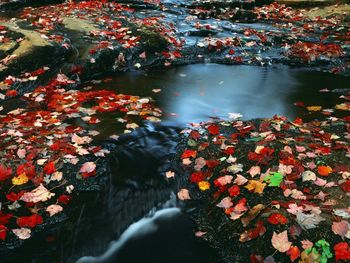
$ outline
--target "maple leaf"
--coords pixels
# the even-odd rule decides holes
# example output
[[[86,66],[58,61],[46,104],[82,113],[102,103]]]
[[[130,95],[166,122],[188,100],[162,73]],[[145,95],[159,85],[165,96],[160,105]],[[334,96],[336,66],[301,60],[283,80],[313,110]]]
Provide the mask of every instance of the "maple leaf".
[[[181,156],[181,159],[190,158],[190,157],[195,158],[196,158],[197,152],[198,151],[192,150],[187,150],[189,149],[185,150]]]
[[[246,242],[256,238],[265,234],[266,230],[266,229],[263,224],[263,221],[261,220],[259,220],[256,224],[254,228],[244,231],[240,236],[239,241],[242,242]]]
[[[336,261],[341,260],[350,260],[350,251],[349,244],[346,242],[340,242],[334,246],[335,256]]]
[[[171,171],[167,171],[166,173],[166,177],[169,179],[170,178],[174,178],[175,176],[175,172]]]
[[[19,229],[12,229],[12,231],[18,238],[22,240],[29,239],[31,236],[31,229],[27,228],[21,228]]]
[[[298,217],[296,219],[298,223],[303,229],[309,229],[316,228],[317,226],[320,222],[326,220],[318,214],[307,214],[300,212],[298,212],[296,216]]]
[[[56,194],[52,193],[45,188],[41,183],[39,186],[30,192],[27,192],[23,194],[19,200],[21,200],[25,202],[29,202],[36,203],[41,201],[44,202],[48,200]]]
[[[243,185],[247,182],[249,181],[243,176],[238,174],[235,180],[234,181],[235,184],[239,185]]]
[[[178,193],[177,194],[178,198],[181,200],[190,200],[191,198],[189,194],[189,191],[186,189],[180,189]]]
[[[317,178],[315,173],[311,171],[304,171],[302,174],[302,179],[303,183],[305,181],[315,181]]]
[[[246,188],[250,191],[256,193],[262,194],[266,185],[266,184],[256,180],[249,180],[247,185],[244,187]]]
[[[17,151],[17,155],[20,159],[24,159],[26,155],[26,150],[24,149],[18,149]]]
[[[308,111],[319,111],[323,108],[320,106],[310,106],[306,107]]]
[[[290,248],[292,244],[292,243],[288,241],[288,237],[287,230],[284,231],[278,234],[274,232],[271,240],[273,247],[278,250],[278,251],[283,253],[287,252]]]
[[[79,171],[81,173],[90,173],[94,172],[96,168],[96,164],[93,162],[85,162],[81,167]]]
[[[280,224],[284,225],[284,224],[288,223],[288,219],[282,214],[278,213],[275,213],[271,214],[268,218],[268,222],[271,224],[275,225]]]
[[[253,177],[261,173],[261,170],[259,166],[253,166],[249,169],[248,173]]]
[[[207,181],[200,181],[199,183],[198,181],[198,186],[201,191],[205,191],[209,189],[210,189],[210,183]]]
[[[227,166],[227,171],[228,171],[234,174],[238,173],[243,171],[243,164],[239,164],[235,163],[236,164],[233,164],[228,167]]]
[[[213,135],[217,135],[220,134],[220,130],[218,125],[211,125],[207,127],[209,134]]]
[[[8,230],[6,226],[2,225],[0,225],[0,238],[1,240],[5,240],[7,235],[7,230]]]
[[[246,200],[247,199],[243,198],[238,201],[238,202],[235,206],[230,208],[225,211],[225,213],[230,215],[230,219],[235,220],[241,217],[245,211],[249,210],[248,209],[246,205]]]
[[[263,204],[260,204],[256,205],[251,209],[249,211],[241,220],[242,223],[244,227],[248,226],[250,222],[256,218],[263,209],[265,209],[265,206]]]
[[[12,171],[12,169],[10,168],[8,168],[2,164],[0,164],[0,181],[3,181],[11,177]]]
[[[300,257],[300,251],[298,247],[296,246],[291,246],[289,250],[285,253],[288,255],[289,255],[292,262],[296,260],[296,259]]]
[[[34,228],[36,225],[41,224],[43,223],[43,219],[40,215],[36,214],[34,214],[30,216],[26,216],[17,218],[16,222],[18,226],[23,227],[25,227]]]
[[[224,175],[226,176],[222,176],[218,178],[215,180],[214,181],[215,186],[223,186],[227,184],[230,184],[232,182],[233,178],[233,176],[229,175]]]
[[[12,184],[15,185],[21,185],[26,183],[30,180],[29,179],[26,175],[27,174],[23,173],[18,176],[13,178],[12,179]]]
[[[274,173],[271,173],[264,178],[264,181],[268,183],[268,186],[273,187],[279,187],[283,179],[283,175],[281,173],[277,172],[272,172]]]
[[[227,209],[233,206],[232,199],[230,197],[226,197],[222,199],[216,206],[222,208]]]
[[[332,231],[336,234],[342,237],[343,240],[345,236],[349,238],[350,238],[350,231],[349,233],[350,228],[349,223],[343,220],[339,222],[333,222],[332,227]]]
[[[46,213],[47,211],[50,215],[50,217],[62,211],[63,211],[63,207],[59,205],[53,204],[54,205],[49,205],[46,209]]]
[[[312,248],[314,244],[312,244],[314,243],[308,240],[303,240],[301,241],[303,249],[305,249]]]
[[[55,164],[55,163],[51,161],[49,162],[44,166],[43,170],[45,173],[46,174],[51,174],[55,172],[56,171]]]
[[[332,173],[332,168],[328,166],[318,166],[318,174],[322,176],[329,176],[330,173]]]
[[[228,188],[228,191],[231,197],[234,197],[240,194],[240,188],[236,185],[231,186],[233,187]]]

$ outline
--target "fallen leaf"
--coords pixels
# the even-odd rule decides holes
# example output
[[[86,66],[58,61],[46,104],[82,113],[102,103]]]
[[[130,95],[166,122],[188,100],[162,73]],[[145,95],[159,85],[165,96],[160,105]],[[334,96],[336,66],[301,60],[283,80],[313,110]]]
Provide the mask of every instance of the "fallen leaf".
[[[288,223],[288,219],[282,214],[278,213],[275,213],[271,214],[268,218],[268,222],[271,224],[275,225],[279,224],[286,225],[284,224]]]
[[[191,198],[189,194],[189,191],[186,189],[180,189],[178,193],[177,194],[178,198],[181,200],[190,200]]]
[[[256,193],[262,194],[266,185],[265,183],[261,183],[260,181],[254,180],[249,180],[247,185],[244,187],[246,188],[250,191]]]
[[[93,162],[85,162],[81,167],[79,171],[81,173],[90,173],[94,172],[96,168],[96,164]]]
[[[59,205],[53,204],[54,205],[49,205],[46,209],[46,213],[47,211],[50,215],[50,217],[62,211],[63,211],[63,207]]]
[[[288,237],[287,230],[284,231],[278,234],[274,232],[272,237],[271,242],[274,248],[283,253],[287,252],[290,248],[292,244],[292,243],[288,241]]]
[[[174,178],[175,176],[175,172],[171,171],[167,171],[166,173],[166,177],[169,179],[170,178]]]
[[[248,226],[251,221],[255,219],[260,212],[264,209],[265,209],[265,206],[263,204],[259,204],[257,205],[256,205],[251,209],[249,211],[241,220],[242,223],[244,227]]]
[[[320,106],[310,106],[306,107],[308,111],[319,111],[323,108]]]
[[[12,231],[18,238],[22,240],[29,239],[31,236],[31,229],[27,228],[21,228],[19,229],[12,229]]]
[[[201,191],[204,191],[210,189],[210,183],[206,181],[200,181],[199,183],[198,181],[198,186]]]
[[[248,173],[253,177],[261,173],[261,170],[259,166],[253,166],[249,169]]]
[[[343,240],[345,236],[346,236],[350,238],[350,231],[349,233],[350,228],[349,223],[343,220],[339,222],[333,222],[332,227],[332,231],[336,234],[342,237]]]
[[[56,194],[49,192],[41,183],[39,186],[30,192],[28,192],[24,193],[20,199],[21,201],[28,202],[36,203],[39,202],[44,202],[48,200]]]
[[[28,182],[29,180],[29,178],[25,175],[27,174],[23,173],[18,176],[13,178],[12,179],[12,184],[15,185],[22,185]]]
[[[330,173],[332,173],[332,168],[329,166],[318,166],[318,174],[322,176],[329,176]]]
[[[289,255],[292,262],[296,260],[296,259],[300,257],[300,251],[298,247],[296,246],[291,246],[289,250],[285,253],[288,255]]]

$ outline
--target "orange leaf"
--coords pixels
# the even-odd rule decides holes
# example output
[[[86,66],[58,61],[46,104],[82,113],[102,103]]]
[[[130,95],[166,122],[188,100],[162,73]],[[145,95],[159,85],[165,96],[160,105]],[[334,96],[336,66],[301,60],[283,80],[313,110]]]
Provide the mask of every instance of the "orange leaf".
[[[298,258],[300,257],[300,251],[298,247],[296,246],[291,246],[289,250],[285,253],[287,253],[287,255],[289,255],[292,262]]]
[[[318,169],[318,174],[322,176],[329,176],[330,173],[332,173],[332,168],[329,166],[319,166]]]

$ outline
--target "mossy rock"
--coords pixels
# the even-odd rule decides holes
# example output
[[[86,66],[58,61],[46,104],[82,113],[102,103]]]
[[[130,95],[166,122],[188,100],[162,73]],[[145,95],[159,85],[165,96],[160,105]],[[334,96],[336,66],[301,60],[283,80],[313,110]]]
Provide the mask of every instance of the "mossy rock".
[[[143,26],[135,30],[137,32],[134,32],[135,34],[141,36],[141,40],[146,51],[150,52],[154,52],[163,50],[167,47],[168,43],[166,39],[158,32],[154,29],[154,28],[150,27]]]

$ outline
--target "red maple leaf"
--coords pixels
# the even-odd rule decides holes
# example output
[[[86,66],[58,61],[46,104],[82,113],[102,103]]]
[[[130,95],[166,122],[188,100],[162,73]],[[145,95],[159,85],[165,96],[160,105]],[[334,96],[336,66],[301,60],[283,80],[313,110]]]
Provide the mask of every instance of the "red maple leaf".
[[[228,189],[228,191],[230,195],[230,196],[234,197],[240,194],[240,188],[236,185],[234,185]]]
[[[197,154],[198,153],[194,150],[190,150],[186,149],[183,153],[181,157],[183,159],[191,157],[195,158]]]
[[[219,126],[217,125],[211,125],[207,127],[209,134],[214,135],[220,134]]]
[[[350,260],[350,251],[349,246],[347,242],[340,242],[334,246],[335,256],[336,262],[338,262],[338,260]]]
[[[7,179],[11,176],[12,173],[12,169],[11,168],[7,168],[7,167],[1,164],[0,165],[0,181],[3,181]]]
[[[284,225],[284,224],[288,223],[288,219],[282,214],[278,213],[275,213],[271,214],[268,218],[268,222],[271,224],[275,225],[280,224]]]
[[[16,222],[18,226],[23,227],[25,227],[34,228],[36,225],[41,224],[43,223],[43,219],[40,215],[36,214],[34,214],[30,216],[26,216],[17,218]]]
[[[55,163],[51,161],[52,162],[48,162],[44,167],[43,170],[45,174],[51,174],[55,172],[56,171],[55,164]]]
[[[7,230],[6,226],[2,225],[0,225],[0,238],[1,240],[5,240],[5,239],[7,235]]]

